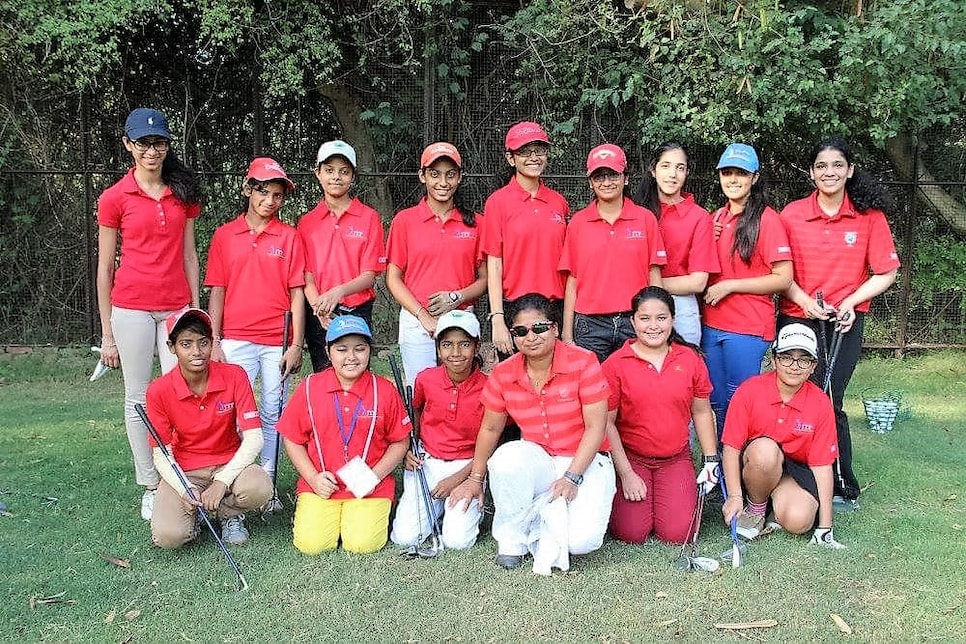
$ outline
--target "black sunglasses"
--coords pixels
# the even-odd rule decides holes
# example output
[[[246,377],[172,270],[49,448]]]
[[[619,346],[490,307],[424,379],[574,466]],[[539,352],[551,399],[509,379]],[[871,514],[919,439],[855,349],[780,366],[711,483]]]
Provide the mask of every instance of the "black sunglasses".
[[[527,336],[530,331],[538,335],[549,331],[555,323],[548,321],[536,322],[530,326],[518,325],[514,326],[509,329],[511,335],[517,338],[523,338]]]

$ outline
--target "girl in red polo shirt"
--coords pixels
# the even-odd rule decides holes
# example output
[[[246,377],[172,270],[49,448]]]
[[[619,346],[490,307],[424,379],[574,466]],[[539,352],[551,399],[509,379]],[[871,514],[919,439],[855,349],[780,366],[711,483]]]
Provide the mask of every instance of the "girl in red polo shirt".
[[[492,532],[498,543],[497,565],[508,569],[523,565],[527,553],[534,556],[533,572],[549,575],[554,567],[569,570],[569,554],[588,554],[602,545],[615,491],[615,474],[604,436],[606,426],[608,385],[596,357],[591,352],[556,339],[557,324],[549,319],[552,304],[542,294],[527,294],[516,301],[510,329],[519,352],[494,367],[481,397],[485,415],[476,441],[472,467],[466,481],[450,494],[450,507],[482,500],[484,479],[488,470],[495,509]],[[506,442],[494,451],[509,418],[519,426],[523,439]]]
[[[101,362],[108,367],[122,368],[125,392],[124,413],[126,429],[134,460],[136,483],[145,488],[141,501],[141,517],[150,521],[159,478],[148,443],[148,432],[135,411],[135,404],[144,403],[146,390],[151,379],[155,352],[165,373],[174,368],[176,359],[166,346],[165,320],[169,314],[185,307],[199,305],[199,265],[194,238],[194,219],[199,215],[201,193],[197,177],[180,162],[171,149],[171,135],[164,115],[153,109],[137,108],[128,116],[122,141],[134,164],[122,179],[102,193],[97,208],[98,232],[97,295],[102,333]]]
[[[512,302],[527,293],[540,293],[552,301],[551,319],[561,325],[565,282],[563,273],[558,270],[570,209],[565,197],[544,185],[541,177],[547,166],[550,144],[549,137],[538,123],[521,121],[510,128],[505,136],[505,158],[511,169],[506,185],[491,194],[485,205],[483,250],[487,256],[487,286],[493,342],[502,354],[509,355],[515,350],[505,315]]]
[[[711,277],[703,299],[703,322],[701,343],[713,387],[711,402],[716,418],[718,437],[722,432],[729,402],[738,386],[748,378],[760,373],[762,360],[775,334],[775,309],[772,295],[784,291],[792,281],[791,253],[785,230],[776,212],[767,205],[767,191],[762,178],[757,154],[751,146],[734,142],[727,147],[718,164],[720,184],[729,203],[713,214],[720,273]]]
[[[278,432],[284,437],[286,452],[299,474],[292,544],[305,555],[336,549],[340,540],[345,551],[371,554],[386,544],[391,505],[395,489],[393,471],[407,453],[410,425],[403,402],[392,383],[370,371],[372,333],[364,320],[351,314],[335,317],[329,324],[326,337],[331,367],[318,374],[312,374],[297,387],[277,426]]]
[[[449,310],[470,309],[474,301],[484,293],[486,288],[486,269],[480,247],[480,225],[473,210],[460,202],[457,193],[462,177],[462,159],[458,150],[450,143],[438,142],[425,147],[420,160],[419,180],[426,186],[426,196],[415,206],[397,213],[392,222],[389,234],[386,285],[400,306],[398,339],[407,383],[412,386],[419,371],[436,365],[436,350],[434,339],[438,318]]]
[[[379,213],[349,193],[357,177],[357,159],[355,150],[345,141],[336,140],[323,143],[317,153],[315,175],[323,191],[323,196],[318,205],[299,220],[298,229],[306,255],[305,292],[306,301],[306,343],[315,373],[329,366],[325,343],[325,329],[330,319],[338,315],[351,314],[362,317],[372,329],[372,313],[375,296],[374,286],[377,275],[385,271],[386,259],[383,227]]]
[[[662,268],[661,286],[672,295],[675,305],[674,328],[688,343],[700,344],[701,324],[698,296],[704,292],[710,275],[720,271],[711,215],[696,203],[692,194],[683,191],[691,166],[688,152],[682,144],[674,141],[663,143],[654,150],[634,198],[636,202],[654,213],[657,217],[667,256],[667,263]]]
[[[414,469],[423,468],[428,484],[436,517],[442,515],[442,539],[445,547],[455,549],[469,548],[475,543],[482,514],[480,504],[474,499],[465,507],[446,509],[445,502],[451,491],[469,475],[477,436],[483,416],[480,395],[488,377],[481,371],[477,353],[480,335],[480,325],[475,315],[467,311],[455,310],[440,316],[436,341],[440,365],[423,371],[417,377],[413,393],[413,405],[418,415],[419,436],[426,453],[421,460],[411,450],[407,453],[403,495],[398,504],[390,538],[396,544],[406,546],[417,543],[431,533],[430,520]]]
[[[781,297],[779,327],[791,322],[807,323],[822,338],[830,341],[836,324],[844,334],[831,378],[831,394],[835,410],[839,455],[836,468],[835,486],[836,508],[844,510],[856,509],[860,487],[852,466],[851,440],[848,419],[842,407],[845,392],[860,355],[865,318],[873,298],[888,289],[895,282],[899,261],[891,232],[884,211],[891,207],[892,200],[885,188],[867,173],[855,167],[851,149],[841,137],[832,137],[817,143],[810,156],[810,175],[817,188],[808,197],[791,203],[781,213],[791,245],[794,264],[794,280]],[[812,377],[816,383],[824,383],[828,346],[820,346],[819,363]]]
[[[637,293],[632,300],[633,322],[636,338],[628,341],[602,365],[610,387],[608,433],[615,469],[619,478],[610,524],[611,535],[622,541],[641,544],[653,533],[659,540],[681,544],[689,538],[690,521],[696,505],[696,481],[689,440],[689,424],[692,420],[704,455],[704,464],[699,481],[711,488],[718,481],[715,472],[718,461],[716,433],[709,399],[711,385],[707,369],[695,346],[686,342],[674,328],[675,302],[667,290],[652,285]]]
[[[636,291],[651,284],[661,285],[661,270],[666,261],[663,241],[654,214],[624,196],[627,162],[623,150],[616,145],[604,144],[590,151],[587,162],[587,177],[596,198],[588,207],[575,213],[567,229],[560,269],[568,273],[565,292],[562,339],[594,352],[602,362],[634,335],[630,312],[626,308]]]

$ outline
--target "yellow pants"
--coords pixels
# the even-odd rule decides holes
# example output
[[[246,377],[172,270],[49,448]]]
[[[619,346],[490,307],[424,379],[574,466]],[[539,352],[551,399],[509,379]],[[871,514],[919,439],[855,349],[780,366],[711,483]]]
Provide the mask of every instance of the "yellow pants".
[[[387,542],[388,529],[391,500],[383,498],[346,499],[324,499],[313,493],[301,493],[298,497],[294,519],[293,544],[302,553],[312,555],[335,549],[341,537],[343,547],[346,551],[361,554],[371,553],[380,550]]]

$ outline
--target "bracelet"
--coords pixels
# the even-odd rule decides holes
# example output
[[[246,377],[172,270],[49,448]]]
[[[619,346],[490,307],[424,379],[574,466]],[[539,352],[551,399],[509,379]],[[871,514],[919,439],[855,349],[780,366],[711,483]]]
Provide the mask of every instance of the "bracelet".
[[[116,343],[106,343],[102,342],[101,348],[113,348],[117,346]]]
[[[485,480],[485,474],[481,474],[472,472],[467,475],[467,479],[482,484]]]
[[[492,320],[493,317],[498,316],[504,316],[505,318],[504,312],[491,312],[487,317],[488,320]]]

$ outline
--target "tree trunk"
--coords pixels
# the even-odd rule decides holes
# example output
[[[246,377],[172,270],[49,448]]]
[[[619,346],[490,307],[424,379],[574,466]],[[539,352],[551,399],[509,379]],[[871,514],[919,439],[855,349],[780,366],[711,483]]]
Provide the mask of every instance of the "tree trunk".
[[[918,186],[917,196],[922,203],[934,211],[960,236],[966,238],[966,206],[954,198],[941,185],[928,185],[937,181],[917,156],[914,144],[908,135],[899,135],[885,141],[885,152],[897,171],[901,179],[905,181],[917,180],[924,183]],[[918,177],[915,176],[918,167]]]

